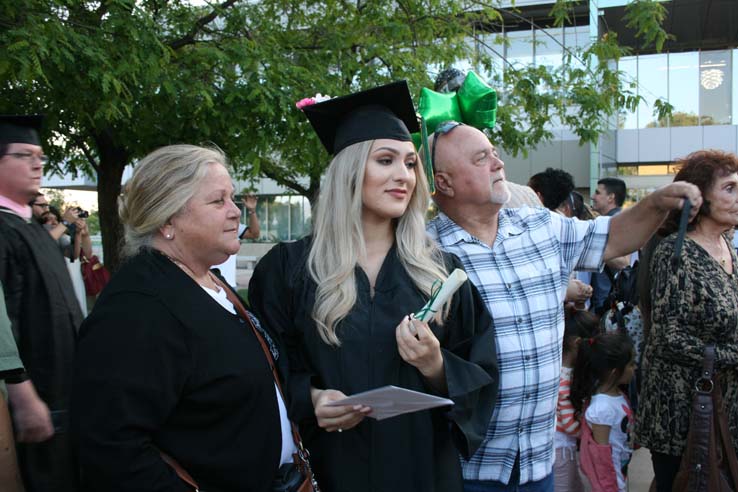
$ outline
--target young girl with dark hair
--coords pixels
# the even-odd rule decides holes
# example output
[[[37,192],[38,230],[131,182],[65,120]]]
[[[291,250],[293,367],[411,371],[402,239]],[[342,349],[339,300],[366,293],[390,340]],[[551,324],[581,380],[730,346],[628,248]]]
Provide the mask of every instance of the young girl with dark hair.
[[[584,414],[581,439],[580,458],[582,470],[590,482],[593,492],[623,492],[627,490],[627,468],[632,452],[630,437],[633,426],[633,414],[628,400],[620,387],[629,383],[635,370],[634,348],[628,337],[620,333],[605,333],[581,342],[574,371],[571,396],[576,415]]]
[[[573,368],[576,362],[580,343],[594,335],[598,328],[598,320],[595,315],[587,311],[575,310],[566,318],[563,342],[562,364],[556,414],[556,430],[554,438],[555,451],[554,474],[554,488],[556,492],[580,492],[584,490],[579,471],[577,452],[577,445],[580,432],[580,423],[575,414],[570,395]]]

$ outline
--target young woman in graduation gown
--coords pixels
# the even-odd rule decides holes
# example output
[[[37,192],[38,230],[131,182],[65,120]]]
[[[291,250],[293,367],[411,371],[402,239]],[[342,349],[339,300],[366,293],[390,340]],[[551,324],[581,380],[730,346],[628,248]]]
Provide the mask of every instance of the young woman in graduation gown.
[[[428,184],[409,134],[418,127],[407,85],[401,82],[303,108],[329,152],[335,154],[324,180],[313,218],[313,235],[297,242],[277,244],[259,263],[250,282],[249,298],[261,320],[282,339],[287,356],[290,417],[299,422],[307,437],[315,474],[324,492],[413,491],[461,492],[462,480],[458,455],[471,456],[483,439],[494,402],[497,382],[496,354],[491,319],[476,289],[467,281],[428,325],[407,317],[427,303],[437,279],[442,280],[461,263],[452,255],[441,253],[424,234],[424,216],[429,200]],[[455,406],[411,413],[380,421],[369,418],[370,407],[327,407],[327,403],[387,384],[453,399]]]

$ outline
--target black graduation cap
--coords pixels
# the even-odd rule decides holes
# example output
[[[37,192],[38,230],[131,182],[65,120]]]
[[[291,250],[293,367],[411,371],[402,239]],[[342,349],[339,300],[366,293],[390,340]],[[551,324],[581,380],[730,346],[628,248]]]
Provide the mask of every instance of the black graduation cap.
[[[43,121],[43,115],[0,115],[0,144],[23,143],[41,146],[39,135]]]
[[[403,141],[412,141],[411,133],[419,131],[415,110],[407,84],[405,80],[302,107],[304,112],[327,151],[333,156],[349,145],[365,141],[385,138]]]

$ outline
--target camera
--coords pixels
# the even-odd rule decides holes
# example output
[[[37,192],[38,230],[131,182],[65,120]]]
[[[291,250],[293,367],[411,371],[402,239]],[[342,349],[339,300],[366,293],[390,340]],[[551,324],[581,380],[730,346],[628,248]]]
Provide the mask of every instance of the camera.
[[[77,217],[80,218],[85,219],[89,217],[89,212],[84,210],[79,207],[76,207],[76,210],[78,213]]]

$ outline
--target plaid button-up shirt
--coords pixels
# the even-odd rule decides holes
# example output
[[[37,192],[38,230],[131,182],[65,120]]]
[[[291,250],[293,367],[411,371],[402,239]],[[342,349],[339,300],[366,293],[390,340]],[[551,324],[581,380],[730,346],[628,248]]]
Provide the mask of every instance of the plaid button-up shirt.
[[[601,217],[591,222],[568,219],[544,208],[525,208],[500,210],[497,235],[492,248],[471,235],[442,213],[428,224],[428,233],[446,251],[456,254],[463,264],[470,279],[478,289],[494,320],[500,376],[499,392],[484,442],[467,463],[462,458],[463,478],[473,480],[491,480],[508,484],[517,455],[520,459],[520,484],[540,480],[552,472],[554,453],[553,441],[564,326],[563,301],[571,270],[600,270],[609,231],[609,217]]]

